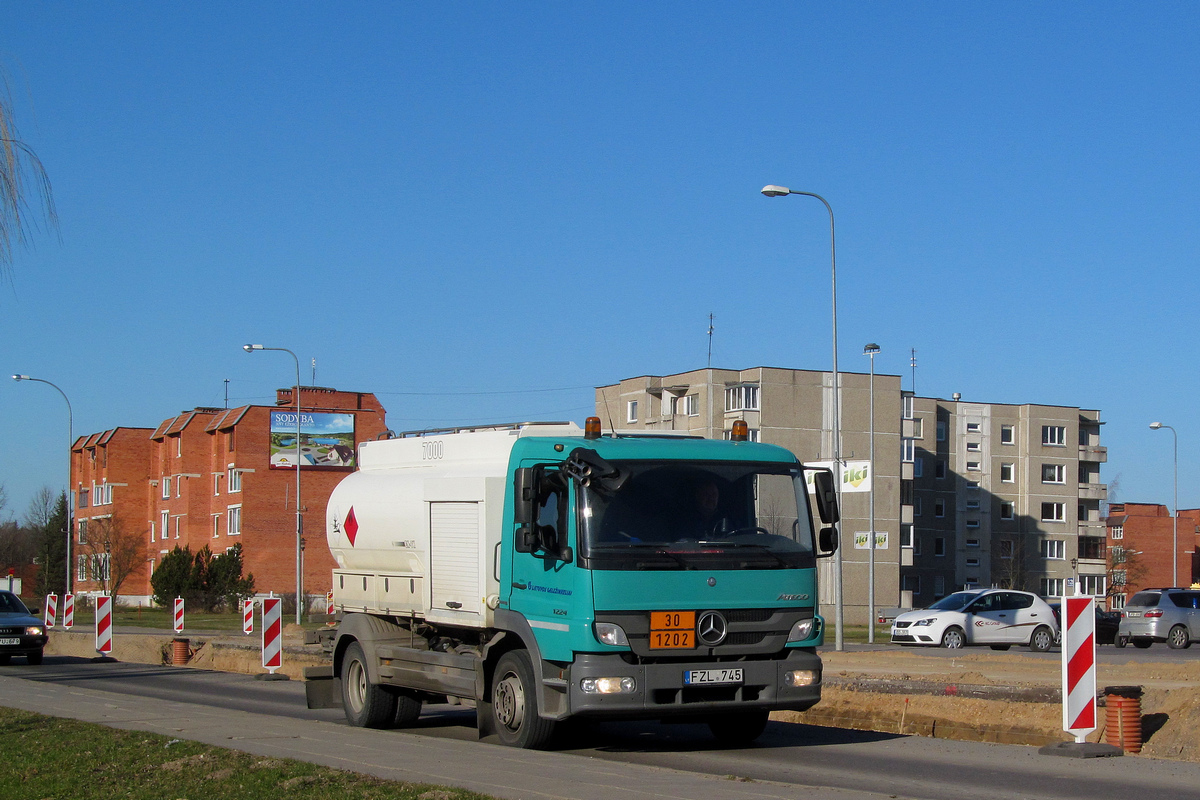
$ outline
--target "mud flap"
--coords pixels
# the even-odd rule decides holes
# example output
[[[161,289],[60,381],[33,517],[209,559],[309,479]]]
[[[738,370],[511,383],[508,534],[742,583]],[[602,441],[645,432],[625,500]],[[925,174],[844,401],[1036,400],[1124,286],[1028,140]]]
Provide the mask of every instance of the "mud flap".
[[[304,669],[304,677],[307,707],[311,709],[334,708],[343,708],[342,691],[342,683],[340,678],[334,676],[332,665],[317,667],[308,667]]]

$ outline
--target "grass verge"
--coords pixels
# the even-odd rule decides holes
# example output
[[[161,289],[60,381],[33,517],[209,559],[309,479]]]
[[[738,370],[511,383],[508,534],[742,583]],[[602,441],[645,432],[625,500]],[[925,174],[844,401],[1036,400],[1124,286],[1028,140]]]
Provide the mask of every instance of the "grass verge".
[[[149,733],[120,730],[81,721],[49,717],[25,711],[0,707],[0,729],[3,733],[4,769],[0,770],[0,798],[30,798],[34,800],[110,800],[115,797],[131,800],[253,800],[286,797],[290,800],[490,800],[488,796],[459,789],[388,781],[293,760],[264,757]]]

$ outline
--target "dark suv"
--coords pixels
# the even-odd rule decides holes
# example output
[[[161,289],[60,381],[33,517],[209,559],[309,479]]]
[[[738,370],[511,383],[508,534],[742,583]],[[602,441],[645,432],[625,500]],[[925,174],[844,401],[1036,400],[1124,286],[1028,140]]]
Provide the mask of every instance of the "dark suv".
[[[1148,648],[1154,642],[1166,642],[1171,649],[1181,649],[1189,647],[1194,640],[1200,640],[1200,590],[1173,588],[1141,590],[1129,598],[1123,610],[1115,642],[1116,646],[1121,647],[1131,641],[1135,647]]]

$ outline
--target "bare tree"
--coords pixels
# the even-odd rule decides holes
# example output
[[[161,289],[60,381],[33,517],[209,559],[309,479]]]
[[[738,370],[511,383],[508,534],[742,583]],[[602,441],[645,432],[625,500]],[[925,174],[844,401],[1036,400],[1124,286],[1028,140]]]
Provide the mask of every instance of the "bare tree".
[[[44,529],[50,522],[54,514],[56,498],[56,494],[50,487],[44,486],[36,492],[30,502],[25,514],[24,523],[27,528]]]
[[[11,268],[14,245],[27,243],[32,228],[43,218],[48,229],[57,229],[58,223],[50,181],[39,157],[21,138],[13,121],[13,105],[7,76],[0,72],[0,277],[11,279]],[[35,208],[40,212],[30,215]]]
[[[147,532],[125,524],[116,517],[103,517],[89,520],[81,541],[77,544],[79,556],[87,559],[89,579],[97,583],[104,593],[114,596],[118,595],[122,584],[146,562],[145,544]]]

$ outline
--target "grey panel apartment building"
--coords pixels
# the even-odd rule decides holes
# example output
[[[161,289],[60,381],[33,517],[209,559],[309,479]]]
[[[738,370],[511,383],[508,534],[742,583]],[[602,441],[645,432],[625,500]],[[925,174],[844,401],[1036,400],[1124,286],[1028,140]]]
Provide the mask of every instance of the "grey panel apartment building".
[[[1105,531],[1099,509],[1107,488],[1098,479],[1105,452],[1099,445],[1099,412],[1070,407],[988,404],[915,397],[901,389],[900,376],[876,374],[875,379],[875,607],[922,607],[960,587],[997,585],[1024,588],[1049,596],[1062,593],[1075,579],[1099,597],[1105,596]],[[745,370],[705,369],[665,376],[640,376],[596,389],[596,411],[608,427],[637,431],[668,430],[690,432],[712,438],[727,437],[735,420],[746,419],[753,439],[786,447],[807,463],[833,460],[832,381],[830,372],[759,367]],[[870,517],[870,492],[843,492],[843,595],[847,623],[866,623]],[[854,464],[868,461],[870,450],[870,378],[863,373],[840,373],[842,460]],[[831,603],[829,574],[822,575],[822,603]]]

